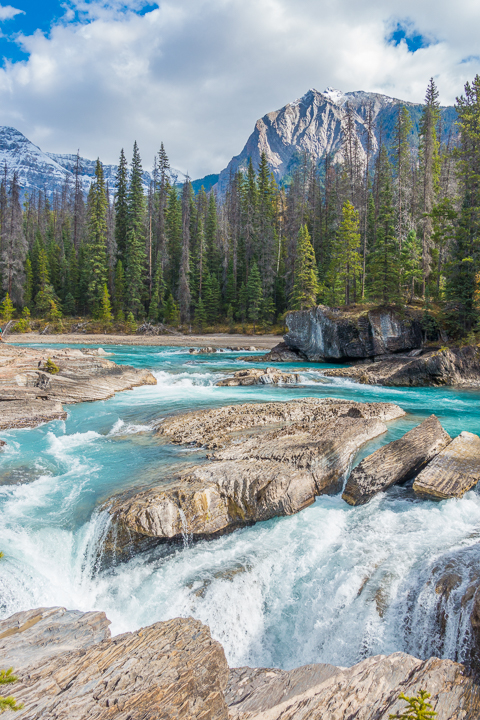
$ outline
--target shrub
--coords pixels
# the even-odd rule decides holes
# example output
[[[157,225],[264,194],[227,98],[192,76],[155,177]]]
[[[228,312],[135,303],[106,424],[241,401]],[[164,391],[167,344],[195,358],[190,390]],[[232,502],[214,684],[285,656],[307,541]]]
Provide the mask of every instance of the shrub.
[[[20,711],[23,707],[23,703],[17,704],[16,700],[13,696],[9,696],[5,697],[0,695],[0,714],[4,712],[8,709],[15,711]],[[0,670],[0,685],[5,684],[13,683],[17,681],[18,677],[13,674],[13,668],[9,668],[8,670]]]
[[[389,720],[431,720],[438,714],[432,709],[432,705],[426,701],[431,697],[429,693],[424,690],[420,690],[417,696],[410,697],[410,698],[401,693],[398,698],[405,701],[407,705],[403,713],[398,715],[398,713],[389,715]]]
[[[45,368],[46,372],[47,372],[53,375],[53,374],[57,374],[60,370],[58,366],[49,358],[48,357]]]

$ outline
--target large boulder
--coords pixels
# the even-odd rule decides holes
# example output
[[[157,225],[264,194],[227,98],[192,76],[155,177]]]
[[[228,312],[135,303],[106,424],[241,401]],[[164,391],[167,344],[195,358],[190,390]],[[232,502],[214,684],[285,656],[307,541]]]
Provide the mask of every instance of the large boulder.
[[[308,361],[315,362],[333,361],[342,362],[376,357],[394,353],[411,351],[422,346],[423,337],[421,319],[412,311],[401,312],[390,308],[379,308],[366,312],[334,310],[321,305],[310,309],[289,313],[286,320],[289,331],[284,340],[288,347],[304,356]]]
[[[401,652],[386,656],[381,655],[368,658],[350,668],[337,668],[327,665],[312,665],[286,672],[270,669],[232,669],[226,695],[230,720],[299,720],[309,718],[313,720],[384,720],[405,710],[405,702],[399,699],[400,692],[410,697],[425,688],[431,695],[430,702],[437,714],[435,720],[477,720],[480,715],[480,692],[475,680],[466,676],[464,666],[453,661],[434,658],[420,660]]]
[[[451,438],[444,430],[436,417],[432,415],[418,426],[407,433],[401,438],[382,447],[362,461],[352,472],[349,477],[342,496],[345,501],[351,505],[360,505],[365,503],[376,494],[385,490],[393,485],[407,481],[416,475],[445,447],[451,442]]]
[[[119,551],[140,538],[179,539],[187,535],[195,539],[209,537],[260,521],[296,513],[313,503],[317,495],[339,493],[355,453],[364,443],[386,431],[384,420],[399,417],[404,413],[398,406],[381,403],[359,403],[329,399],[307,399],[288,403],[270,403],[253,406],[235,406],[203,413],[202,424],[210,430],[204,434],[211,447],[220,448],[211,457],[211,462],[191,469],[167,485],[150,488],[136,494],[126,493],[106,504],[112,519],[111,534]],[[200,421],[199,413],[190,413],[181,418],[173,418],[163,429],[164,433],[172,432],[174,436],[202,442],[195,424]],[[280,427],[266,432],[265,424],[277,424],[281,414],[296,420],[283,420]],[[251,436],[255,423],[265,430]],[[250,432],[242,438],[239,432],[241,425]],[[213,428],[209,423],[209,413],[217,420]],[[215,426],[220,437],[215,437]]]
[[[416,494],[430,499],[441,500],[455,497],[460,498],[469,490],[477,484],[480,479],[480,436],[464,431],[442,450],[434,459],[416,478],[413,487]]]
[[[177,720],[181,718],[204,720],[229,720],[224,694],[228,678],[228,668],[223,649],[220,644],[211,638],[208,627],[196,620],[179,618],[157,623],[133,633],[126,633],[110,639],[107,627],[108,623],[103,613],[81,613],[60,608],[40,609],[14,615],[0,623],[1,668],[14,667],[19,682],[7,688],[25,708],[14,715],[19,720],[85,720]]]
[[[392,386],[449,386],[480,387],[480,349],[476,346],[468,346],[461,348],[442,348],[421,353],[419,357],[399,357],[393,356],[378,362],[346,368],[338,368],[323,370],[322,374],[335,377],[347,377],[363,384],[374,384]]]

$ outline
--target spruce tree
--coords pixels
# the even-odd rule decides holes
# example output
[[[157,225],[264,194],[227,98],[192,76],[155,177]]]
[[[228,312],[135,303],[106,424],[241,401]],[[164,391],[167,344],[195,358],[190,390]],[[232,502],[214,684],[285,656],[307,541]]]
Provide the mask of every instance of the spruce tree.
[[[107,264],[107,200],[105,188],[103,169],[99,159],[97,159],[95,174],[95,179],[90,188],[88,200],[88,252],[87,256],[88,272],[88,303],[94,317],[98,318],[101,312],[103,293],[103,289],[108,277]]]
[[[110,323],[113,318],[110,300],[110,296],[108,290],[106,282],[104,285],[102,299],[101,304],[101,308],[99,316],[99,319],[106,323]]]
[[[200,297],[197,302],[194,317],[194,321],[198,331],[203,332],[205,331],[207,320],[205,309],[202,298]]]
[[[2,238],[0,254],[0,268],[3,285],[3,289],[7,292],[15,304],[21,306],[23,302],[24,284],[25,280],[24,267],[28,249],[23,227],[23,220],[20,202],[20,189],[16,172],[14,173],[8,194],[6,206],[2,223]]]
[[[342,221],[340,225],[338,234],[339,246],[339,254],[335,261],[338,265],[340,277],[344,283],[345,303],[347,305],[356,300],[357,282],[359,286],[362,267],[362,261],[360,253],[360,245],[359,216],[352,203],[349,200],[344,203],[342,210]]]
[[[125,299],[127,307],[131,310],[136,318],[143,313],[144,283],[144,271],[146,259],[145,244],[145,201],[142,182],[143,172],[137,144],[135,141],[133,151],[128,198],[128,228],[125,258]]]
[[[438,99],[439,94],[433,79],[431,77],[427,90],[420,125],[420,152],[422,176],[423,204],[422,266],[423,274],[423,296],[425,292],[425,284],[430,273],[432,224],[431,215],[438,189],[439,174],[440,168],[439,145],[437,137],[437,130],[440,117],[440,107]]]
[[[401,284],[407,296],[407,300],[411,303],[415,295],[415,284],[420,285],[423,279],[421,257],[422,250],[421,241],[418,239],[415,231],[411,230],[408,234],[402,246],[400,258],[401,270]]]
[[[115,235],[118,259],[123,262],[125,258],[129,221],[128,214],[128,181],[127,162],[123,148],[120,154],[120,158],[117,172],[115,188],[116,188],[114,204],[115,208]]]
[[[369,275],[368,289],[371,298],[386,303],[398,301],[399,295],[400,267],[398,243],[395,233],[395,212],[393,204],[393,197],[390,167],[385,149],[383,148],[380,162],[384,163],[383,181],[379,191],[379,208],[376,227],[376,238],[370,253],[368,269]]]
[[[114,290],[115,291],[114,298],[115,315],[117,320],[124,320],[125,288],[125,280],[122,260],[118,260],[115,271]]]
[[[319,289],[319,285],[314,250],[310,240],[310,236],[306,225],[302,225],[299,232],[298,237],[296,258],[294,272],[294,280],[290,303],[291,310],[300,310],[307,309],[316,305],[316,300]]]
[[[163,276],[161,259],[159,258],[156,265],[156,269],[153,281],[151,299],[149,307],[149,318],[156,323],[164,314],[163,310],[165,291],[166,288]]]
[[[248,297],[248,314],[249,318],[253,323],[253,332],[256,333],[256,324],[260,316],[263,299],[263,294],[261,278],[257,263],[254,261],[250,271],[246,288]]]
[[[24,306],[31,310],[33,306],[33,270],[31,261],[28,256],[25,263],[25,286],[23,302],[24,300]]]

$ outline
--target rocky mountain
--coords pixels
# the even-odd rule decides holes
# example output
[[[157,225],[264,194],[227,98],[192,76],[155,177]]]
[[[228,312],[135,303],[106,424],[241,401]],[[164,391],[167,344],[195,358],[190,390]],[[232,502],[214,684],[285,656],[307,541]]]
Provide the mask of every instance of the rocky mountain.
[[[10,180],[16,171],[19,184],[24,194],[31,193],[34,189],[43,190],[50,196],[55,190],[61,191],[67,181],[73,187],[75,180],[75,174],[77,159],[77,154],[58,154],[45,152],[35,145],[17,129],[6,126],[0,126],[0,172],[4,173],[6,167],[7,179]],[[94,177],[96,161],[80,157],[79,162],[80,179],[83,190],[87,194]],[[114,187],[117,165],[109,164],[103,164],[104,174],[110,188]],[[171,167],[170,176],[172,182],[180,185],[184,182],[186,175],[181,171]],[[193,181],[194,187],[200,188],[203,183],[209,189],[219,176],[208,176],[203,179]],[[144,171],[143,177],[145,191],[149,187],[152,177],[148,171]]]
[[[259,165],[262,152],[266,153],[268,161],[277,181],[289,175],[304,152],[318,160],[330,154],[334,161],[342,162],[342,131],[349,107],[352,112],[354,132],[359,142],[359,155],[365,157],[367,138],[367,119],[370,107],[375,127],[372,142],[373,152],[377,153],[381,136],[386,145],[391,139],[399,106],[406,105],[413,123],[412,138],[414,144],[418,144],[418,132],[422,106],[380,94],[360,91],[344,93],[328,87],[323,93],[312,88],[300,98],[276,111],[268,113],[256,122],[254,130],[240,154],[234,157],[220,175],[218,188],[221,193],[225,191],[230,174],[246,168],[250,157],[255,168]],[[441,107],[441,133],[443,141],[448,142],[449,136],[455,132],[456,111],[453,106]]]

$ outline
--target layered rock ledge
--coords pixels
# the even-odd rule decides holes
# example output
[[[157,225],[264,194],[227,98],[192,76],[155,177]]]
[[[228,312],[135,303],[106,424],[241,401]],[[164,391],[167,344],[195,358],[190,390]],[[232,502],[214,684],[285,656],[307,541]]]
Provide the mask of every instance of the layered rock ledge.
[[[351,505],[360,505],[365,503],[376,494],[385,490],[393,485],[405,482],[416,476],[432,459],[451,442],[451,438],[445,431],[436,417],[432,415],[418,426],[407,433],[401,438],[382,447],[366,458],[350,473],[342,498]]]
[[[403,416],[405,412],[396,405],[387,403],[359,403],[329,398],[317,399],[312,398],[280,403],[238,405],[173,417],[160,424],[159,431],[174,442],[215,448],[210,461],[172,478],[171,484],[148,488],[132,496],[128,493],[118,496],[106,505],[111,516],[112,541],[119,551],[143,538],[180,539],[187,534],[195,538],[209,537],[260,521],[296,513],[314,502],[316,496],[340,491],[355,454],[364,443],[386,431],[385,422]]]
[[[212,638],[208,627],[193,619],[176,618],[111,638],[106,616],[99,612],[83,613],[62,608],[41,608],[16,614],[0,622],[0,647],[3,667],[13,666],[19,681],[8,688],[25,707],[14,716],[26,720],[85,720],[180,720],[299,720],[306,717],[327,720],[387,720],[390,714],[405,709],[398,694],[416,695],[420,689],[427,688],[438,720],[477,720],[480,712],[480,688],[461,663],[435,658],[420,660],[401,652],[367,658],[350,668],[321,664],[303,666],[289,671],[272,668],[237,668],[229,670],[222,646]]]
[[[224,696],[229,671],[222,646],[211,638],[208,627],[196,620],[177,618],[111,638],[104,613],[68,612],[61,608],[40,609],[18,614],[0,622],[0,643],[2,667],[14,667],[19,681],[8,688],[19,702],[24,702],[24,709],[15,714],[15,718],[62,720],[111,720],[176,720],[180,718],[197,718],[201,720],[228,720],[228,711]]]
[[[277,384],[295,384],[300,382],[300,375],[293,373],[283,373],[272,367],[269,367],[264,370],[256,369],[248,369],[238,371],[231,377],[219,381],[215,384],[221,387],[244,386]]]
[[[312,362],[334,361],[341,362],[370,358],[408,351],[422,347],[423,336],[420,314],[410,310],[401,312],[391,308],[376,308],[369,311],[340,311],[320,305],[311,309],[288,313],[286,320],[289,332],[284,336],[284,341],[289,348]]]
[[[156,379],[149,371],[116,364],[105,358],[106,353],[102,350],[57,349],[20,347],[2,344],[0,350],[0,431],[11,428],[34,427],[41,423],[67,417],[62,404],[100,400],[104,400],[111,397],[117,392],[144,385],[156,385]],[[54,374],[47,371],[47,363],[49,359],[56,365],[59,371]]]
[[[477,484],[480,479],[480,436],[464,431],[442,450],[432,461],[416,478],[413,485],[414,492],[419,496],[437,500],[441,500],[455,497],[460,498],[469,490]]]
[[[419,357],[392,357],[379,362],[354,366],[347,368],[335,368],[321,371],[324,376],[345,377],[356,380],[363,384],[373,384],[391,386],[414,386],[418,387],[435,386],[480,387],[480,349],[475,345],[462,348],[445,348],[424,352]]]

